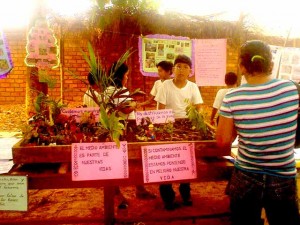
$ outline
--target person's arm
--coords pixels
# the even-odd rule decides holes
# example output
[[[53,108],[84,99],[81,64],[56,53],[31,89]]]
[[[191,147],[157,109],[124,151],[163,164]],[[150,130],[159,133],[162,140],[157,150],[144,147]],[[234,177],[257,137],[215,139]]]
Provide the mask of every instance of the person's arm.
[[[129,114],[135,110],[136,110],[137,107],[137,103],[135,101],[131,100],[130,101],[126,101],[124,104],[124,107],[121,108],[120,111],[125,114]]]
[[[201,104],[195,104],[195,107],[198,112],[201,113]]]
[[[215,116],[218,110],[219,109],[217,109],[213,107],[211,115],[210,122],[211,125],[215,126],[215,122],[214,121]]]
[[[220,115],[217,129],[216,134],[216,138],[217,146],[221,149],[223,150],[223,155],[230,155],[231,149],[231,145],[232,143],[235,139],[237,135],[236,128],[235,130],[234,122],[233,118],[228,118]]]
[[[165,105],[161,103],[158,104],[158,109],[165,109],[166,105]]]
[[[145,101],[140,103],[137,103],[137,108],[140,108],[144,106],[149,105],[154,101],[154,97],[156,96],[149,95],[148,100]]]

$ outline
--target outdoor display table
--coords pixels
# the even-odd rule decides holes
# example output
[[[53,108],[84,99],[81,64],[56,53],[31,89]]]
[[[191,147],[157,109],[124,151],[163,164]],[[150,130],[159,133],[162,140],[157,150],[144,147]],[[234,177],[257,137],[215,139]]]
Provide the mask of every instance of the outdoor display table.
[[[12,147],[13,159],[15,165],[9,173],[17,175],[28,175],[28,189],[75,188],[98,187],[104,187],[104,215],[103,220],[105,225],[113,224],[115,220],[114,203],[114,186],[144,184],[143,177],[143,172],[141,146],[157,145],[161,145],[179,143],[188,143],[193,142],[195,145],[195,152],[197,168],[197,179],[189,180],[184,181],[205,181],[218,180],[227,178],[231,171],[232,165],[231,163],[221,158],[223,150],[217,148],[215,140],[193,141],[171,142],[136,142],[128,143],[129,178],[123,179],[96,180],[80,181],[72,181],[71,170],[71,145],[51,146],[21,146],[22,140]]]

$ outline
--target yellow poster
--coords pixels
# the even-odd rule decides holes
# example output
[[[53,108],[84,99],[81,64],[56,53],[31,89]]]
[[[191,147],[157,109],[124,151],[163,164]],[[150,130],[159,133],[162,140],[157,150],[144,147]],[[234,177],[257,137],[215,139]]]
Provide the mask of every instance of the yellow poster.
[[[173,63],[177,55],[184,54],[188,56],[192,59],[192,41],[187,38],[178,37],[178,39],[171,35],[169,39],[167,36],[161,36],[157,35],[157,37],[146,37],[142,38],[141,44],[142,44],[141,48],[142,58],[141,60],[142,68],[141,68],[144,75],[153,76],[152,74],[157,72],[156,64],[164,60],[170,61]]]

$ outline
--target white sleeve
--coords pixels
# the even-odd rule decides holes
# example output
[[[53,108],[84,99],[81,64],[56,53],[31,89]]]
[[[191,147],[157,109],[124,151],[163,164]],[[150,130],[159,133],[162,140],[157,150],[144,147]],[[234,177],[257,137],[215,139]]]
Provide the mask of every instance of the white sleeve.
[[[193,90],[192,88],[193,98],[193,104],[202,104],[203,102],[203,101],[200,91],[198,87],[195,83],[192,83],[193,87],[192,85]]]
[[[223,99],[227,92],[225,91],[227,90],[221,89],[217,92],[213,105],[213,108],[220,109]]]
[[[167,83],[165,81],[159,89],[156,95],[155,96],[154,100],[158,102],[159,103],[166,105],[166,91],[167,89],[165,84]]]
[[[156,80],[150,92],[151,95],[155,97],[157,95],[158,91],[157,88],[158,90],[158,84],[157,86],[158,82]]]

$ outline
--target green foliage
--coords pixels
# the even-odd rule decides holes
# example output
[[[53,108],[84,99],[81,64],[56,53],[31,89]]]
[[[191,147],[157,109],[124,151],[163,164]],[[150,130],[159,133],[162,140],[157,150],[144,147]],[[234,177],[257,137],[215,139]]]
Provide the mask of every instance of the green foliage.
[[[199,112],[196,107],[192,103],[187,100],[184,101],[189,104],[187,105],[186,110],[186,111],[188,118],[192,124],[192,125],[194,128],[194,129],[199,131],[204,135],[206,136],[207,132],[207,128],[205,123],[203,115],[199,113]]]
[[[100,107],[100,122],[103,128],[109,131],[109,138],[116,143],[118,148],[120,147],[120,136],[123,134],[125,127],[121,121],[125,121],[123,120],[125,119],[119,116],[116,116],[116,112],[112,112],[111,114],[108,114],[102,104]]]
[[[124,107],[128,107],[129,102],[128,99],[133,97],[144,93],[138,89],[128,95],[124,94],[129,90],[120,90],[114,85],[113,78],[115,73],[119,68],[130,56],[133,53],[132,48],[128,49],[117,61],[115,66],[109,71],[107,71],[103,68],[99,59],[96,55],[91,43],[88,41],[88,53],[82,51],[83,56],[90,68],[90,71],[97,86],[100,91],[96,95],[94,90],[90,86],[89,88],[91,95],[89,95],[95,102],[100,108],[100,118],[99,118],[102,128],[108,131],[109,139],[115,142],[119,148],[120,144],[120,136],[123,135],[125,129],[124,122],[125,119],[122,115],[122,111]],[[115,86],[112,93],[107,94],[106,91],[109,86]],[[115,105],[115,99],[121,98],[125,99],[117,105]],[[75,77],[80,79],[77,75]],[[89,86],[85,81],[84,83]]]
[[[115,73],[118,69],[130,56],[134,51],[132,51],[132,48],[128,49],[118,60],[115,67],[110,71],[107,73],[104,68],[102,68],[101,62],[96,55],[94,50],[90,42],[88,42],[88,53],[85,53],[82,49],[82,53],[84,58],[88,64],[90,68],[90,71],[97,86],[100,91],[100,100],[97,96],[92,88],[89,89],[91,94],[91,95],[88,96],[91,97],[98,106],[103,105],[105,109],[106,109],[114,103],[114,98],[119,98],[120,93],[116,93],[118,89],[110,96],[114,96],[112,97],[104,96],[104,93],[107,88],[113,84],[113,78]],[[74,77],[82,81],[82,79],[77,76],[77,75],[71,72],[70,72]],[[136,95],[138,91],[135,91],[134,93],[127,97],[132,97],[132,95]],[[85,83],[88,87],[88,83],[85,81],[82,82]]]
[[[44,94],[45,93],[40,92],[36,98],[36,99],[33,105],[37,114],[43,114],[41,115],[47,114],[47,112],[43,112],[43,110],[50,108],[50,112],[49,115],[51,123],[53,122],[53,118],[55,121],[55,119],[60,113],[61,109],[67,106],[67,104],[63,104],[61,100],[62,99],[56,100],[54,99],[49,96]]]
[[[163,127],[163,131],[167,133],[172,135],[174,131],[174,129],[173,122],[168,122],[166,123],[165,123]]]

